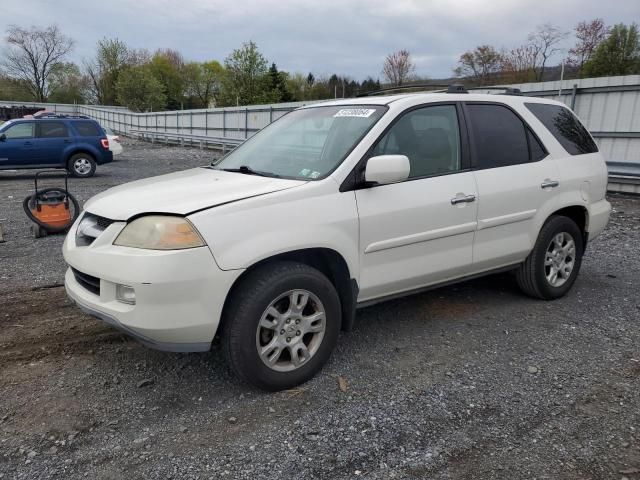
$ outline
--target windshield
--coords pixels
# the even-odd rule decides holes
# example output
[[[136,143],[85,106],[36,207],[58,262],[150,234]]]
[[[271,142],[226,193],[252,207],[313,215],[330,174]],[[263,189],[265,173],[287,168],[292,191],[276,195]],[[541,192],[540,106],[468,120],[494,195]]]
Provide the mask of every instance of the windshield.
[[[223,170],[236,170],[242,173],[250,173],[287,178],[311,180],[322,178],[332,172],[344,159],[361,139],[386,111],[386,106],[360,106],[336,106],[318,107],[296,110],[286,115],[258,133],[229,154],[216,164],[215,168]]]

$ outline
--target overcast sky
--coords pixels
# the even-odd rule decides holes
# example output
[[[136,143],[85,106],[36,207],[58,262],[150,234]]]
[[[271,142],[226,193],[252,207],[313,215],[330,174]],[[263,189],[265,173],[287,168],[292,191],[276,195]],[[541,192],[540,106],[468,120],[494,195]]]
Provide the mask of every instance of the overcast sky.
[[[497,47],[513,47],[525,42],[527,34],[539,24],[551,22],[571,31],[579,21],[602,17],[607,24],[640,22],[640,0],[297,0],[102,0],[4,0],[1,7],[0,28],[3,33],[11,23],[19,26],[58,24],[65,33],[77,41],[72,57],[77,62],[93,55],[96,42],[103,37],[119,38],[132,47],[153,50],[160,48],[178,49],[189,60],[223,60],[231,51],[250,39],[256,42],[262,53],[282,70],[323,75],[337,73],[361,79],[369,75],[379,78],[383,59],[387,53],[403,48],[411,52],[417,65],[416,74],[433,78],[449,77],[460,54],[480,44],[491,44]]]

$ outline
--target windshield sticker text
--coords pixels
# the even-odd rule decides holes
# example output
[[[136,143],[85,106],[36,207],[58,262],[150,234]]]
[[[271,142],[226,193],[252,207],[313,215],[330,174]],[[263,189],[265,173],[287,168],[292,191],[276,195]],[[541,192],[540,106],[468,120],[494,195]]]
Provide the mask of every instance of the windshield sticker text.
[[[337,112],[333,117],[351,117],[368,118],[377,110],[373,109],[350,108],[348,109],[342,109]]]

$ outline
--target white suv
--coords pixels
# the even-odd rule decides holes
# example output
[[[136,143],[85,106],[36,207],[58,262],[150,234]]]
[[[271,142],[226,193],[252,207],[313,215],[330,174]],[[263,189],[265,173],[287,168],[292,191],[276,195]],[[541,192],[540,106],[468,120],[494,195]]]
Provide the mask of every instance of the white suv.
[[[572,112],[561,103],[531,97],[461,93],[420,93],[336,101],[300,108],[274,122],[216,164],[118,186],[92,198],[68,235],[62,250],[69,267],[65,282],[68,295],[87,312],[119,328],[151,347],[171,351],[207,351],[218,334],[230,365],[240,377],[261,388],[275,390],[292,387],[312,377],[328,359],[340,332],[352,328],[357,307],[456,281],[500,271],[515,270],[518,284],[527,295],[548,300],[561,297],[573,286],[587,242],[604,230],[611,208],[605,197],[608,171],[594,141]]]

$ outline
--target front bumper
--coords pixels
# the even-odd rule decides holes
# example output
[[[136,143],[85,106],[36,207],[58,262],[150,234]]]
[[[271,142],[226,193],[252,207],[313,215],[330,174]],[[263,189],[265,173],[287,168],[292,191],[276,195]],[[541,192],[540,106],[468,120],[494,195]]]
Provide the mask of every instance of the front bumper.
[[[90,246],[76,246],[75,235],[77,224],[72,227],[63,245],[63,256],[70,267],[65,274],[65,287],[68,295],[84,311],[120,329],[150,347],[170,351],[208,351],[218,327],[225,299],[233,283],[242,272],[237,270],[229,271],[220,270],[207,247],[168,251],[145,250],[111,245],[113,240],[125,226],[125,222],[114,222]],[[116,284],[133,287],[136,295],[135,306],[116,300]],[[87,282],[78,281],[77,272],[95,278],[98,288],[87,288]]]

